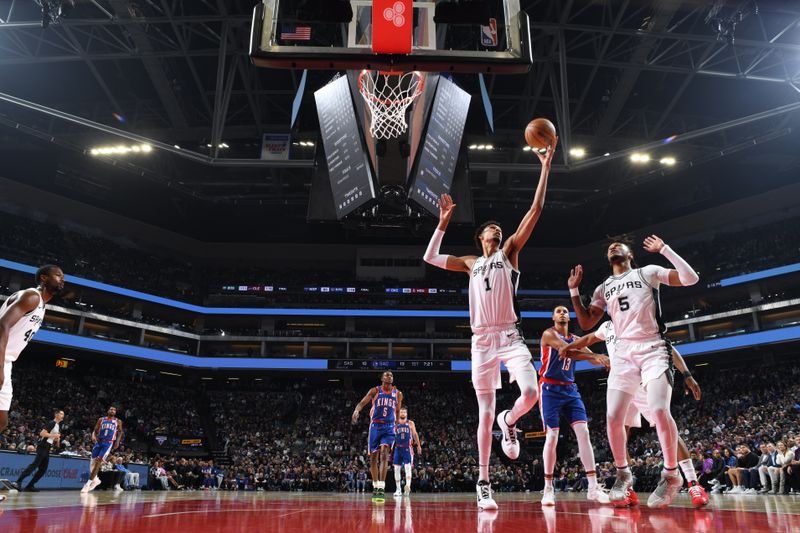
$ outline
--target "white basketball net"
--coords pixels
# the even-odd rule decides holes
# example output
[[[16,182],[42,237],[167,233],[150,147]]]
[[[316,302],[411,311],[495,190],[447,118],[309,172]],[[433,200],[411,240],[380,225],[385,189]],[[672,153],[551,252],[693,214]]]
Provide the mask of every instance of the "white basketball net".
[[[362,70],[359,76],[359,86],[360,92],[370,110],[371,119],[370,128],[371,135],[377,139],[397,138],[407,130],[406,110],[421,92],[424,86],[424,77],[422,73],[416,71],[405,73],[368,70]]]

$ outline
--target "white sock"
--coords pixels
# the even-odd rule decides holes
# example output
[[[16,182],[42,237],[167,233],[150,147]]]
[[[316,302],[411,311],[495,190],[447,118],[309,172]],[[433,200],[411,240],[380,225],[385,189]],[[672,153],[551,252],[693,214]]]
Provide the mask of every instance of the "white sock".
[[[384,489],[385,487],[385,482],[383,481],[379,481],[375,482],[375,487],[378,489]]]
[[[695,470],[691,459],[686,459],[678,462],[678,464],[685,477],[686,477],[687,483],[696,483],[697,481],[696,471]]]
[[[545,477],[545,488],[549,488],[552,489],[553,487],[553,481],[552,477],[549,478]]]
[[[587,474],[588,485],[588,489],[591,491],[596,490],[598,485],[597,486],[597,481],[596,474],[592,473],[593,474]]]
[[[399,465],[394,465],[394,477],[396,482],[397,490],[401,489],[400,488],[401,480],[401,466]]]

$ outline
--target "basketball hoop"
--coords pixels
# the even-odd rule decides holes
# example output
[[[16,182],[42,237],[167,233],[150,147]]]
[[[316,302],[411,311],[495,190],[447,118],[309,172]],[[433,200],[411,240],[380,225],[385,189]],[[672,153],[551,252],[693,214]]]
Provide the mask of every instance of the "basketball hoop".
[[[370,132],[376,139],[396,138],[407,131],[406,110],[421,93],[424,87],[424,76],[421,72],[415,71],[405,73],[401,72],[370,70],[362,70],[359,76],[358,83],[360,92],[370,110],[371,117]]]

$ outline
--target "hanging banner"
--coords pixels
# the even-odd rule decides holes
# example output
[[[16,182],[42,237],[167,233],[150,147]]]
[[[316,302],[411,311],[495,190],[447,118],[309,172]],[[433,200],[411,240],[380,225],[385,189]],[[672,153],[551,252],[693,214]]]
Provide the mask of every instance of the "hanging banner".
[[[265,133],[262,138],[261,149],[261,160],[289,160],[290,133]]]

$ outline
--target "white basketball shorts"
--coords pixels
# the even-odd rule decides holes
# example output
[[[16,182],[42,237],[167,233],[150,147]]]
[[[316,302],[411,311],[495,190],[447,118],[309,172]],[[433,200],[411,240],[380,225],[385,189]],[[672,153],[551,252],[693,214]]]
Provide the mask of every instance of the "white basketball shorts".
[[[640,341],[618,340],[616,346],[608,380],[608,388],[622,391],[634,396],[640,387],[646,388],[649,382],[659,377],[670,369],[670,355],[665,341],[659,337],[648,340]]]
[[[504,363],[509,372],[512,383],[523,375],[531,374],[534,386],[536,382],[536,374],[532,362],[532,356],[515,324],[493,328],[483,328],[473,333],[471,351],[471,364],[472,384],[476,391],[501,389],[501,383],[500,362]]]

